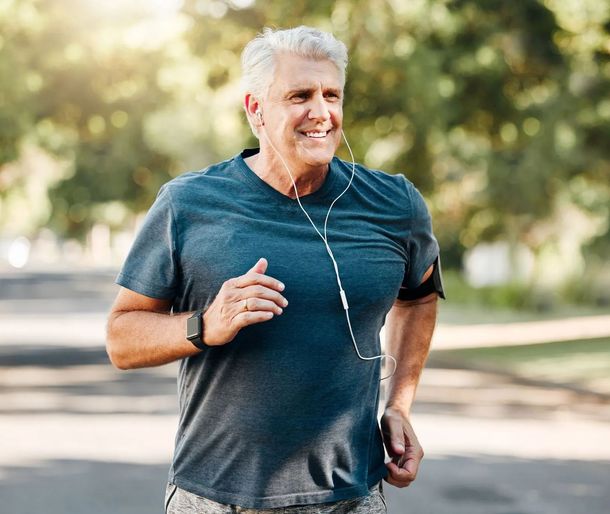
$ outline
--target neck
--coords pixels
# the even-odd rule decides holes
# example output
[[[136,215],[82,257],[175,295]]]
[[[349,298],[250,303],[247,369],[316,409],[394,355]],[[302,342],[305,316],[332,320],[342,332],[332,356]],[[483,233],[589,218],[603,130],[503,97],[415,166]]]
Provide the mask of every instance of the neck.
[[[256,175],[276,190],[294,200],[297,195],[287,170],[282,161],[272,150],[264,151],[262,147],[260,152],[245,159],[246,163]],[[298,190],[298,196],[301,197],[312,193],[318,190],[325,181],[329,168],[328,164],[317,167],[313,167],[302,164],[293,163],[284,158],[286,165],[290,172]]]

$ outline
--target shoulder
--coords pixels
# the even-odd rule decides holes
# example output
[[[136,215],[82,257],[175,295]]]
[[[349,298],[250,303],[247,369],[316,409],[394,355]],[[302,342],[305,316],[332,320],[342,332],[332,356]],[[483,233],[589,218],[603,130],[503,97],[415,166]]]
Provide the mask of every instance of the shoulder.
[[[231,158],[196,171],[187,171],[165,183],[159,190],[159,197],[163,196],[167,196],[169,201],[178,199],[182,200],[192,196],[198,196],[203,193],[213,194],[214,190],[225,185],[232,180],[232,170],[235,166],[234,162],[235,158]]]
[[[390,184],[395,186],[395,185],[406,179],[401,173],[391,173],[377,169],[366,167],[365,165],[355,162],[355,169],[357,175],[368,181]],[[352,166],[352,162],[343,160],[338,158],[335,158],[337,162],[341,165],[343,169],[351,172]]]
[[[356,162],[354,180],[359,188],[377,196],[385,203],[392,203],[395,207],[404,211],[405,207],[410,212],[417,211],[421,209],[420,205],[423,201],[422,196],[412,182],[401,172],[391,173],[381,170],[367,167]],[[337,158],[342,168],[343,172],[349,177],[352,170],[352,163]]]
[[[355,174],[354,179],[364,184],[375,188],[388,189],[405,192],[405,177],[400,173],[393,174],[377,169],[367,167],[359,163],[355,163]],[[349,178],[352,171],[352,162],[346,161],[335,157],[335,160],[338,164],[342,172]]]

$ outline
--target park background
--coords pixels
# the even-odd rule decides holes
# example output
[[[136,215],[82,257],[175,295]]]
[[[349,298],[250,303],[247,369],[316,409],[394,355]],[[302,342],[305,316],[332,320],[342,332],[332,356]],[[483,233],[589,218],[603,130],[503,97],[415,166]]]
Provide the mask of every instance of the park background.
[[[175,366],[124,373],[111,369],[104,352],[104,317],[117,290],[112,280],[161,184],[188,170],[198,170],[256,144],[241,108],[239,56],[243,46],[265,26],[286,27],[307,24],[331,31],[347,45],[350,55],[344,105],[344,127],[357,161],[371,167],[404,174],[425,194],[442,251],[448,300],[440,306],[440,321],[413,418],[428,454],[417,484],[403,491],[388,489],[390,512],[538,513],[605,512],[610,501],[610,430],[610,265],[610,2],[603,0],[479,0],[262,1],[246,0],[176,1],[0,0],[0,411],[0,501],[12,512],[159,512],[176,419]]]

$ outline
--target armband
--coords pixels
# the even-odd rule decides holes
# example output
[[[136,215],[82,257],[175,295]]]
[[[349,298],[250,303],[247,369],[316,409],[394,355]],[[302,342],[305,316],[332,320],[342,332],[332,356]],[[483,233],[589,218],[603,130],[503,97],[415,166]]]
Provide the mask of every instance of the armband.
[[[417,300],[436,292],[440,298],[445,299],[445,296],[442,279],[441,264],[439,255],[433,264],[433,270],[431,275],[421,284],[415,288],[407,288],[404,281],[401,286],[397,298],[400,300]]]

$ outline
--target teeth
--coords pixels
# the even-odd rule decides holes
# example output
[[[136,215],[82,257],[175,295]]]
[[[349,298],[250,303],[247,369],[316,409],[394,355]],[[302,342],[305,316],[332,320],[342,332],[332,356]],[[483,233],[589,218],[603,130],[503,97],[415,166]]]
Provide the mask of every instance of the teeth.
[[[306,132],[306,136],[309,137],[318,138],[322,138],[326,136],[327,134],[327,132]]]

